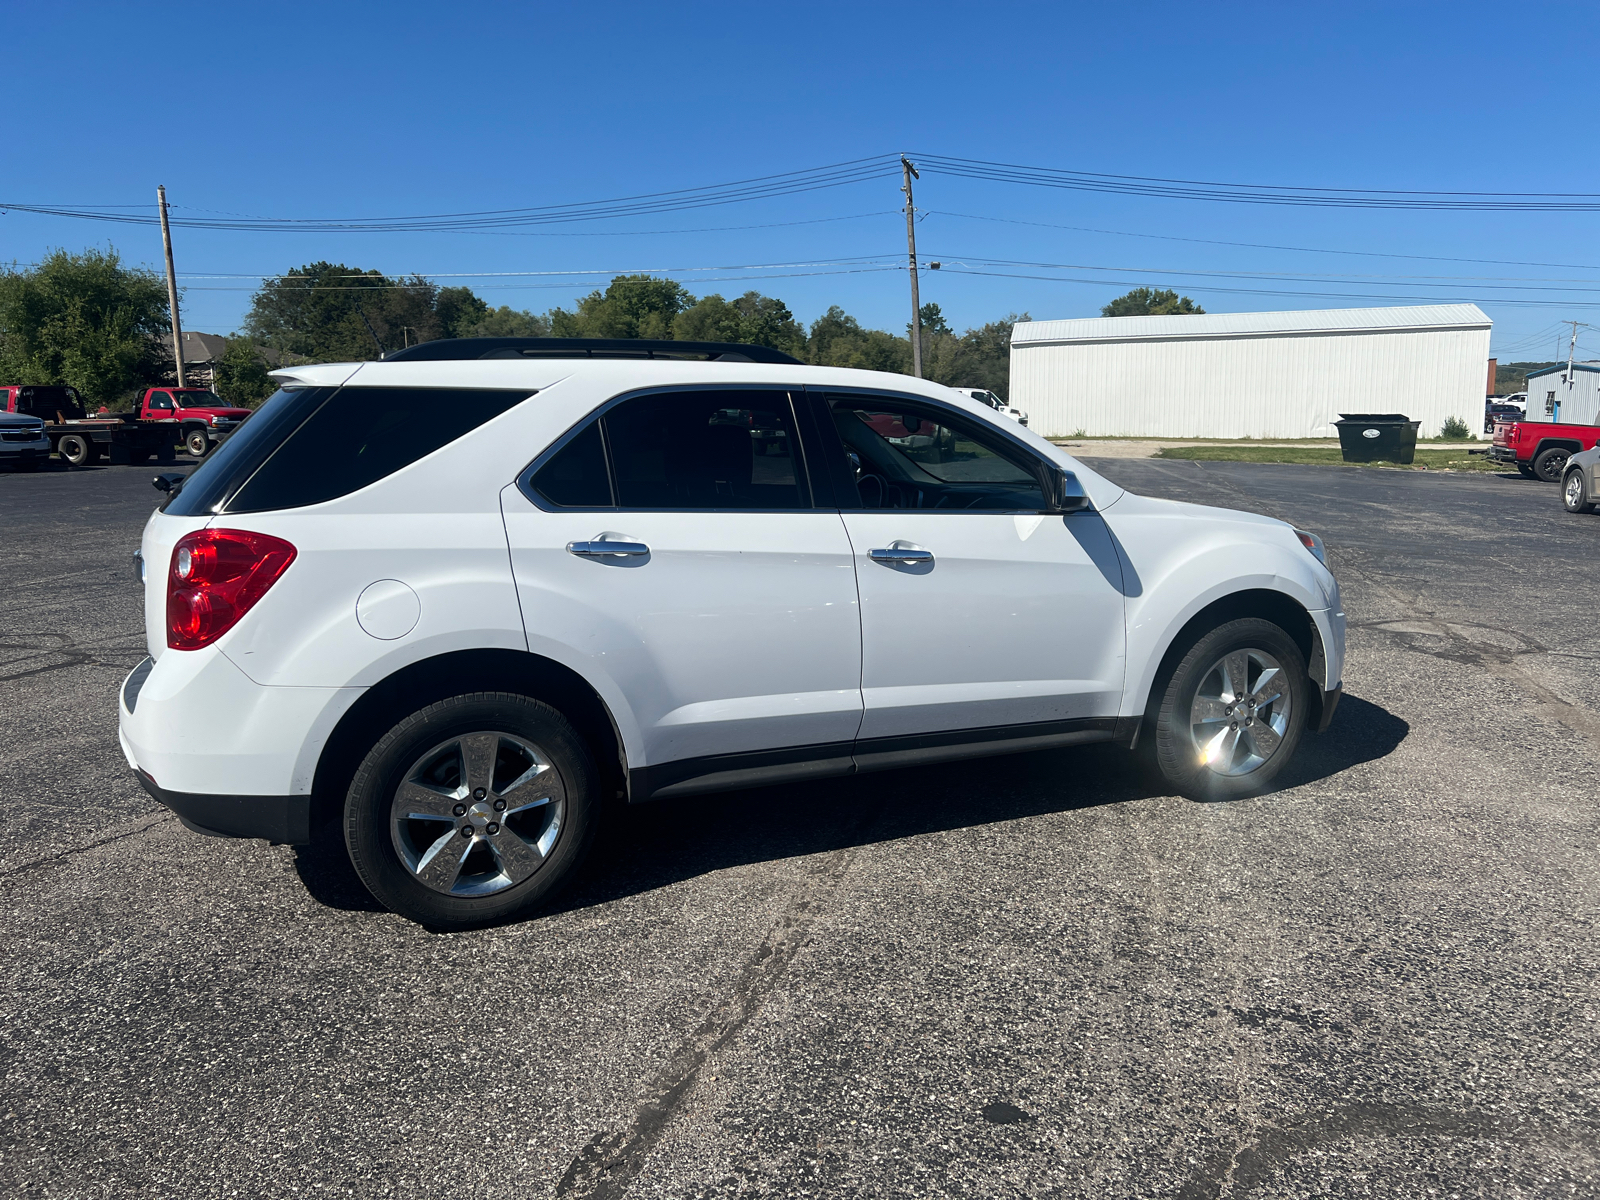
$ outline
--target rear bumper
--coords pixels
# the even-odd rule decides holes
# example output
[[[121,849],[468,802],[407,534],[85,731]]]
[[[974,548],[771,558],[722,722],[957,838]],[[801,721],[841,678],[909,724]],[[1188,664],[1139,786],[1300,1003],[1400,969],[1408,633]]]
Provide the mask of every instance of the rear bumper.
[[[204,835],[223,837],[263,838],[275,844],[305,845],[310,843],[311,808],[309,795],[289,796],[239,796],[172,792],[162,788],[143,770],[135,770],[136,779],[152,797],[176,814],[187,828]]]
[[[1517,462],[1515,451],[1508,447],[1491,445],[1487,451],[1488,458],[1493,461],[1513,464]]]

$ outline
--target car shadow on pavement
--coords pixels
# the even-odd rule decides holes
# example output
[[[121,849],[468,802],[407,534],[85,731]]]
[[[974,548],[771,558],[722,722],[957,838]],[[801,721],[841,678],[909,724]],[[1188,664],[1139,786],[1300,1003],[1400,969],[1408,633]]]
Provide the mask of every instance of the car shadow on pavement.
[[[818,855],[852,847],[1159,797],[1169,793],[1151,783],[1126,749],[1100,745],[991,758],[670,800],[618,809],[578,881],[545,913],[593,907],[732,867]],[[1274,791],[1306,785],[1391,753],[1410,731],[1407,722],[1359,697],[1346,696],[1328,733],[1307,736]],[[383,911],[357,878],[334,828],[314,845],[295,849],[295,869],[313,899],[326,906],[347,911]]]

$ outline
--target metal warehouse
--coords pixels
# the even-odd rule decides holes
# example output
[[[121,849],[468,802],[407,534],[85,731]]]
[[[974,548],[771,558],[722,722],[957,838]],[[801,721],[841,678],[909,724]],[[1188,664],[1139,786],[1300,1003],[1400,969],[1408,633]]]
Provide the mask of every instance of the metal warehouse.
[[[1584,424],[1593,424],[1600,416],[1600,363],[1585,362],[1551,367],[1528,373],[1526,389],[1528,397],[1526,415],[1529,420]]]
[[[1422,423],[1421,435],[1434,436],[1451,415],[1478,429],[1482,419],[1491,321],[1476,305],[1448,305],[1258,313],[1118,317],[1024,322],[1014,326],[1010,356],[1010,403],[1029,412],[1031,429],[1047,436],[1098,435],[1293,439],[1336,436],[1333,423],[1341,412],[1401,412]]]

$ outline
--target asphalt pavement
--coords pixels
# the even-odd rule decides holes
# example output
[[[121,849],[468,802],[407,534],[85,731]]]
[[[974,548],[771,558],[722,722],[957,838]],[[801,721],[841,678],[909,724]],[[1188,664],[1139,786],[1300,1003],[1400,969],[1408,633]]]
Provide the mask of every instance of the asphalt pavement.
[[[376,908],[335,854],[193,836],[135,786],[116,746],[116,688],[143,653],[142,616],[129,558],[155,499],[147,469],[119,467],[0,476],[0,1024],[0,1195],[8,1197],[989,1197],[1592,1196],[1600,1193],[1600,1054],[1596,1054],[1600,703],[1592,588],[1600,518],[1566,516],[1552,487],[1514,477],[1212,462],[1108,460],[1095,465],[1137,492],[1276,514],[1324,534],[1350,617],[1347,696],[1329,733],[1308,738],[1276,793],[1208,806],[1152,792],[1118,750],[1098,746],[677,801],[631,809],[577,888],[550,914],[487,932],[435,935]]]

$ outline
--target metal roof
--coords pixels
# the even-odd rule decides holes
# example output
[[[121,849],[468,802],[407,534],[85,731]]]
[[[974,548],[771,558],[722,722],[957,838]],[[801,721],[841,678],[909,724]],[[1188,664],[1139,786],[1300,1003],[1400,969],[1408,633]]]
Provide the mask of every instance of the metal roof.
[[[1060,344],[1102,341],[1151,341],[1427,331],[1491,328],[1491,319],[1474,304],[1435,305],[1250,313],[1136,316],[1020,322],[1013,327],[1011,345]]]
[[[1567,365],[1563,363],[1527,373],[1526,378],[1532,379],[1559,372],[1564,373],[1567,369]],[[1593,373],[1600,373],[1600,363],[1590,362],[1574,362],[1572,365],[1574,372],[1581,371]]]

